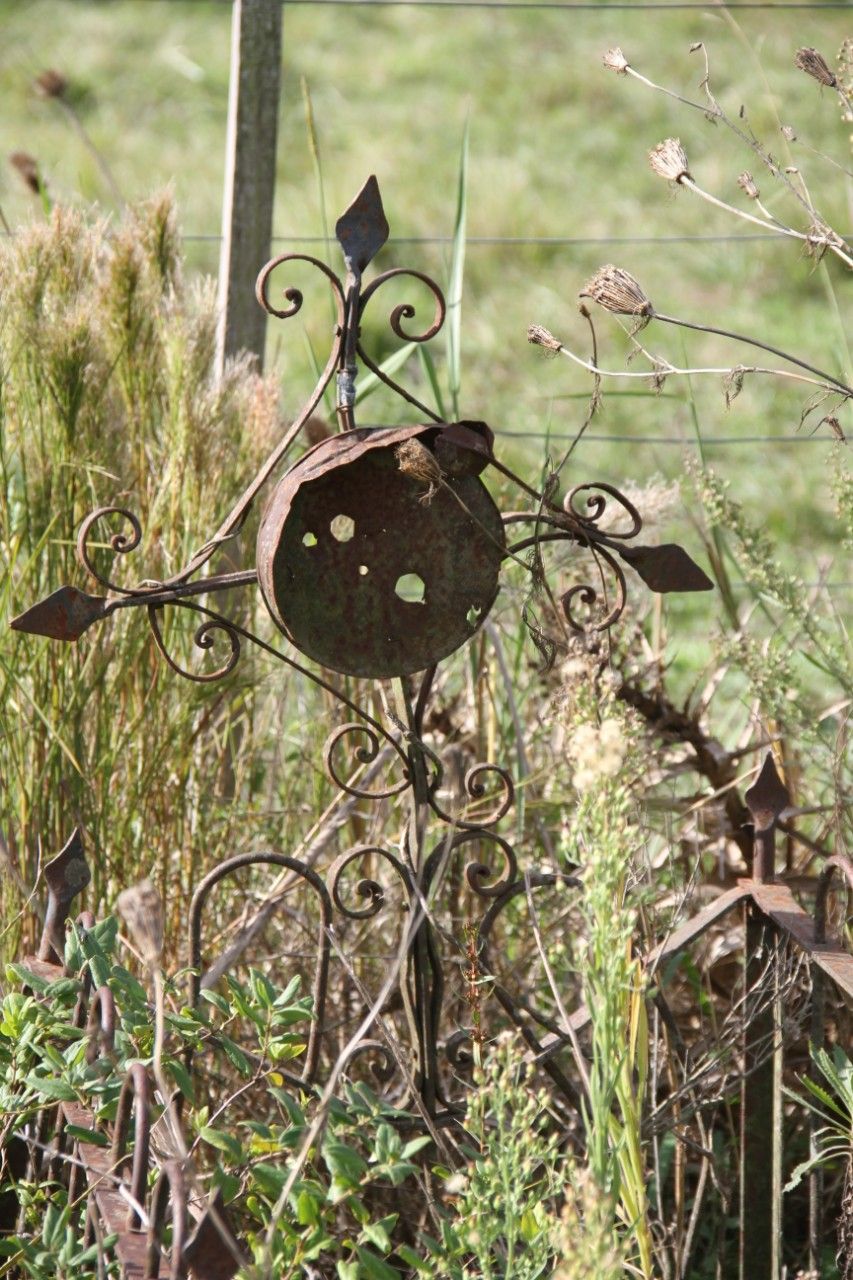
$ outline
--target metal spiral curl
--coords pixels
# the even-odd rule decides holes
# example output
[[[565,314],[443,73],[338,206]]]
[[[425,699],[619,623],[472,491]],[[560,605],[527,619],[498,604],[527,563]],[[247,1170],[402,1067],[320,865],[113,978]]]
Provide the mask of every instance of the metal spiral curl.
[[[368,800],[386,799],[400,794],[410,786],[409,772],[404,770],[404,777],[400,782],[383,789],[369,790],[344,779],[339,773],[335,764],[335,751],[344,740],[354,734],[361,734],[369,744],[354,748],[355,759],[362,764],[371,764],[378,758],[381,746],[379,735],[370,725],[357,722],[348,722],[334,730],[326,740],[323,750],[325,768],[332,781],[344,792],[355,797]]]
[[[474,1063],[474,1055],[470,1047],[473,1043],[473,1035],[471,1031],[465,1030],[458,1030],[449,1036],[445,1043],[444,1048],[445,1055],[450,1066],[455,1070],[461,1072],[470,1071]]]
[[[594,607],[599,597],[599,591],[590,583],[578,584],[566,591],[561,598],[561,604],[568,624],[575,632],[583,634],[590,630],[598,632],[606,631],[618,621],[624,611],[627,601],[627,587],[624,573],[615,558],[602,546],[597,545],[591,549],[596,560],[603,559],[611,569],[616,581],[616,599],[613,605],[602,619],[595,623],[583,622],[574,616],[573,607],[576,600],[590,610]]]
[[[271,276],[278,267],[287,262],[301,261],[319,269],[326,277],[331,285],[337,306],[339,328],[343,328],[345,309],[344,289],[339,278],[327,265],[313,256],[297,253],[289,253],[273,258],[261,271],[256,282],[256,297],[258,302],[267,313],[279,319],[287,319],[297,315],[303,304],[304,296],[301,290],[293,287],[283,289],[283,296],[291,305],[286,308],[276,308],[269,299],[269,289]]]
[[[404,276],[414,278],[425,284],[432,294],[434,301],[434,312],[432,324],[421,333],[415,334],[409,333],[403,328],[402,321],[416,316],[416,308],[409,303],[398,304],[392,311],[389,318],[390,325],[395,335],[407,342],[423,343],[428,341],[438,333],[444,322],[446,315],[446,303],[440,287],[427,274],[408,268],[393,268],[377,276],[362,291],[359,302],[359,320],[363,314],[365,307],[375,292],[390,279]]]
[[[465,865],[465,878],[472,891],[482,898],[493,898],[502,895],[515,880],[518,872],[517,859],[514,848],[505,838],[485,829],[471,829],[458,832],[449,843],[445,840],[434,849],[427,860],[424,871],[424,885],[428,890],[440,868],[456,850],[471,842],[478,841],[488,842],[497,846],[503,857],[503,864],[497,875],[494,868],[483,862],[473,861]]]
[[[470,821],[448,813],[439,805],[435,797],[435,785],[431,790],[428,799],[430,806],[435,814],[444,821],[466,831],[475,831],[493,826],[503,818],[511,808],[514,801],[514,783],[508,770],[495,764],[484,762],[475,765],[467,771],[464,781],[465,793],[470,801],[478,800],[486,795],[487,789],[482,780],[485,775],[496,775],[500,782],[501,793],[497,801],[496,807],[487,815]]]
[[[607,531],[607,536],[614,539],[629,540],[637,536],[643,527],[643,522],[639,512],[630,500],[615,487],[605,482],[590,482],[577,485],[564,497],[563,508],[566,514],[577,520],[582,526],[598,528],[602,518],[608,511],[608,496],[614,499],[616,503],[631,518],[631,526],[629,530],[621,532]],[[586,511],[579,509],[575,502],[581,493],[589,493],[585,503]]]
[[[159,587],[160,583],[134,588],[128,588],[115,583],[98,571],[91,556],[88,546],[89,535],[94,525],[102,519],[110,515],[119,515],[131,525],[132,534],[115,533],[110,536],[110,546],[117,555],[124,555],[133,552],[140,544],[142,537],[142,529],[139,519],[129,510],[116,506],[105,506],[95,510],[85,518],[78,533],[76,548],[77,557],[88,573],[102,586],[108,590],[123,596],[142,596]]]
[[[149,605],[147,609],[148,620],[158,649],[170,668],[178,674],[194,682],[206,684],[222,679],[231,673],[238,663],[241,653],[241,642],[237,630],[229,624],[227,620],[218,616],[210,618],[199,625],[195,632],[193,640],[195,646],[204,651],[212,650],[216,639],[215,632],[221,632],[227,637],[230,645],[230,653],[226,661],[212,672],[202,673],[193,672],[181,666],[168,652],[162,633],[158,617],[160,606]],[[183,607],[180,601],[175,601],[176,607]]]
[[[376,1055],[382,1062],[373,1061],[368,1064],[368,1068],[371,1074],[380,1085],[386,1085],[393,1077],[397,1069],[397,1064],[391,1051],[387,1045],[377,1040],[366,1039],[357,1043],[351,1050],[347,1060],[346,1067],[348,1071],[354,1061],[358,1058],[369,1055]]]
[[[341,880],[347,868],[353,861],[375,854],[391,865],[406,890],[407,901],[411,899],[413,888],[410,874],[404,864],[394,855],[379,845],[361,845],[348,850],[334,861],[329,870],[327,880],[328,890],[335,905],[341,913],[351,919],[364,919],[374,916],[382,909],[386,899],[386,888],[377,881],[364,876],[355,885],[355,892],[361,899],[367,899],[367,905],[362,908],[348,906],[341,894]]]

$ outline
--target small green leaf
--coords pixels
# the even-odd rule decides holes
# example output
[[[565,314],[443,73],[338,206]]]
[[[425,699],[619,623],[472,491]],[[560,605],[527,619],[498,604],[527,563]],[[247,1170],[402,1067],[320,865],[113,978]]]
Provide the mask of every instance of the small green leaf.
[[[201,990],[201,998],[207,1001],[226,1017],[231,1016],[231,1007],[225,997],[215,991],[205,988]]]
[[[24,1082],[43,1096],[59,1101],[77,1101],[77,1091],[65,1080],[52,1077],[41,1077],[34,1075],[27,1075]]]
[[[199,1132],[199,1136],[210,1145],[230,1156],[236,1163],[243,1159],[243,1147],[239,1140],[233,1135],[209,1126],[203,1126]]]
[[[92,1130],[68,1123],[65,1128],[65,1134],[70,1138],[85,1144],[106,1147],[110,1145],[110,1140],[107,1135],[97,1130]]]
[[[369,1249],[357,1245],[356,1250],[359,1262],[369,1280],[400,1280],[400,1273]]]

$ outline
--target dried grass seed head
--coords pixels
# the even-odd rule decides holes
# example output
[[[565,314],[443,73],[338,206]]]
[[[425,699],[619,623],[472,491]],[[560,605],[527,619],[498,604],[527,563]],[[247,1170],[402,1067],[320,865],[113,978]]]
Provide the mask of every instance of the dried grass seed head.
[[[33,194],[40,195],[43,189],[43,185],[37,160],[29,153],[22,151],[15,151],[9,155],[9,163],[16,171],[24,183]]]
[[[164,920],[162,902],[158,891],[149,879],[145,879],[137,884],[121,892],[117,900],[117,909],[125,921],[132,940],[146,963],[152,966],[159,964],[162,955],[164,942]]]
[[[614,47],[605,51],[603,58],[603,63],[604,67],[618,74],[626,75],[629,65],[628,61],[620,47]]]
[[[426,505],[430,503],[440,484],[444,479],[444,474],[434,454],[418,440],[410,439],[397,446],[395,452],[399,470],[409,477],[428,486],[424,493],[420,496],[419,501]]]
[[[615,314],[639,316],[650,318],[654,315],[652,304],[635,278],[626,270],[608,263],[597,270],[580,292],[579,297],[589,297],[607,310]]]
[[[750,199],[757,200],[760,196],[760,191],[753,178],[752,174],[748,171],[744,171],[739,176],[737,180],[738,185]]]
[[[560,351],[562,345],[558,339],[548,330],[542,326],[538,325],[530,325],[527,332],[528,341],[532,344],[542,347],[546,352],[557,353]]]
[[[678,138],[668,138],[655,146],[648,154],[649,163],[654,172],[668,181],[679,182],[684,178],[690,178],[689,165],[687,154]]]
[[[837,78],[821,54],[812,47],[804,47],[796,51],[794,61],[797,68],[801,70],[825,86],[832,88],[837,87]]]
[[[34,82],[34,88],[37,94],[44,98],[61,99],[65,97],[69,86],[68,79],[60,72],[53,68],[49,68],[39,73]]]

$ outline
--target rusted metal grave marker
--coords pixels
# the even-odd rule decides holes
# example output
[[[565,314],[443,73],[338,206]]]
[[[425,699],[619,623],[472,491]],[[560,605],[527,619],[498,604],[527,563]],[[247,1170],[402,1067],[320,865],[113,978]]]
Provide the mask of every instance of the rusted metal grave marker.
[[[296,1086],[313,1087],[330,1067],[325,1016],[335,920],[377,917],[389,903],[389,890],[374,877],[378,866],[391,877],[407,909],[396,921],[405,954],[395,993],[404,1063],[379,1039],[365,1039],[351,1051],[375,1059],[374,1078],[432,1131],[464,1118],[464,1100],[449,1083],[471,1033],[448,1018],[445,975],[460,960],[431,918],[429,906],[457,849],[494,854],[498,868],[473,860],[465,868],[467,884],[483,903],[474,941],[482,972],[493,974],[488,950],[495,923],[519,894],[578,883],[550,872],[520,869],[517,850],[496,828],[514,803],[513,777],[497,762],[476,763],[463,778],[467,806],[442,804],[446,762],[423,738],[437,666],[477,634],[495,603],[503,561],[556,541],[586,549],[614,586],[612,600],[592,584],[571,587],[560,600],[566,626],[577,633],[607,631],[625,610],[627,563],[654,592],[708,590],[711,581],[680,547],[638,545],[642,516],[619,491],[606,483],[576,484],[559,503],[515,475],[496,457],[493,433],[482,421],[446,422],[384,372],[363,348],[360,326],[366,307],[389,280],[411,277],[432,296],[432,320],[422,332],[408,332],[416,308],[399,304],[390,314],[391,329],[402,341],[426,342],[438,332],[445,318],[445,301],[435,281],[417,271],[396,267],[365,281],[365,274],[389,234],[377,183],[371,177],[336,226],[347,272],[342,280],[316,258],[290,253],[270,261],[256,282],[259,303],[282,321],[299,313],[303,294],[287,287],[281,308],[271,301],[272,278],[287,264],[300,261],[319,271],[332,293],[336,316],[329,360],[302,411],[216,529],[177,574],[126,586],[98,566],[93,546],[94,528],[110,517],[124,525],[108,539],[116,561],[141,547],[144,532],[132,512],[113,506],[97,509],[82,523],[77,544],[80,562],[103,590],[97,596],[66,585],[12,621],[14,628],[71,642],[122,608],[144,608],[158,647],[173,669],[197,682],[221,679],[236,667],[244,641],[255,644],[333,695],[348,718],[332,728],[325,750],[326,771],[345,795],[370,804],[408,796],[408,819],[399,850],[363,844],[341,853],[324,876],[286,853],[246,853],[215,866],[195,891],[188,922],[189,1003],[198,1004],[204,906],[216,884],[246,866],[267,865],[289,873],[312,900],[317,929],[313,992],[316,1016]],[[753,875],[672,936],[651,962],[674,955],[735,906],[747,909],[747,985],[771,934],[786,937],[811,959],[817,1001],[824,975],[853,996],[853,960],[824,932],[830,879],[839,872],[853,885],[853,868],[837,857],[824,869],[814,922],[773,875],[773,833],[788,797],[770,761],[746,798],[755,822]],[[172,1162],[147,1200],[148,1237],[115,1191],[90,1197],[91,1231],[120,1232],[116,1252],[127,1276],[232,1274],[237,1265],[220,1240],[221,1206],[210,1205],[190,1237],[182,1169]],[[771,1006],[767,1026],[746,1032],[744,1085],[742,1154],[744,1195],[756,1194],[750,1222],[762,1244],[743,1244],[741,1271],[753,1280],[772,1274],[761,1249],[775,1249],[778,1188],[768,1152],[767,1116],[777,1104],[779,1048]],[[558,1059],[587,1015],[575,1012],[571,1034],[535,1007],[531,993],[514,994],[495,978],[492,991],[568,1108],[577,1094]],[[85,1176],[99,1188],[112,1169],[122,1180],[131,1109],[136,1116],[137,1150],[149,1122],[152,1087],[138,1072],[129,1082],[111,1137],[111,1157],[74,1143]],[[57,875],[47,875],[49,900],[45,937],[34,965],[56,976],[63,921],[87,875],[78,840],[57,859]],[[367,368],[418,413],[415,424],[389,427],[358,426],[355,415],[358,368]],[[279,649],[201,601],[213,593],[259,589],[271,617],[293,650]],[[225,657],[213,671],[182,665],[168,651],[161,620],[166,608],[189,610],[199,619],[194,642],[204,652],[225,642]],[[205,567],[240,530],[266,486],[273,488],[260,524],[255,569],[204,577]],[[279,478],[277,474],[334,377],[340,431],[304,452]],[[313,667],[314,663],[345,676],[395,680],[396,710],[373,714]],[[109,990],[103,988],[81,1004],[80,1021],[107,1043],[116,1020]],[[526,506],[502,516],[484,481],[496,472],[517,485]],[[166,1198],[180,1221],[170,1262],[161,1259],[159,1236]],[[340,758],[347,746],[368,770],[368,780],[353,781]],[[144,1196],[144,1154],[127,1174],[137,1197]],[[85,1128],[95,1124],[60,1112],[56,1144],[66,1122]],[[390,762],[397,776],[377,779],[369,767]],[[775,1048],[758,1052],[758,1033],[768,1032]],[[628,526],[615,532],[609,517],[616,507]],[[365,873],[348,888],[348,877],[361,866]],[[34,1147],[31,1169],[42,1168]]]

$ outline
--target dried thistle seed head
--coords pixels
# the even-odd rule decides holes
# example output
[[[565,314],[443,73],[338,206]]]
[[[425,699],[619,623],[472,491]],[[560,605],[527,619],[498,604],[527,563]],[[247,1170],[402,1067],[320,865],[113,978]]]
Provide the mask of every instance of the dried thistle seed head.
[[[533,344],[541,347],[548,352],[555,353],[559,352],[562,345],[558,339],[547,329],[538,325],[530,325],[527,332],[528,341]]]
[[[607,50],[603,56],[603,63],[604,67],[620,74],[626,75],[629,63],[620,47],[614,47]]]
[[[781,132],[786,141],[792,142],[797,140],[797,135],[793,127],[788,125],[781,125]]]
[[[159,964],[162,955],[164,940],[164,923],[162,903],[159,893],[148,878],[121,892],[117,900],[117,909],[126,922],[129,934],[145,962],[152,966]]]
[[[434,454],[419,441],[411,438],[397,446],[395,452],[399,470],[412,479],[425,483],[428,487],[418,500],[425,505],[429,504],[444,478],[444,474]]]
[[[825,86],[835,88],[837,84],[837,79],[822,55],[813,48],[805,47],[796,51],[794,62],[798,68]]]
[[[648,154],[649,162],[654,172],[665,179],[678,183],[682,178],[690,178],[688,157],[678,138],[669,138],[658,144]]]
[[[49,68],[39,73],[34,82],[34,87],[39,96],[46,98],[64,98],[68,89],[68,80],[62,73],[55,69]]]
[[[21,151],[15,151],[9,155],[9,163],[17,172],[24,183],[33,194],[40,195],[43,189],[43,184],[36,159],[31,154]]]
[[[760,197],[760,192],[750,172],[746,170],[739,175],[737,180],[738,184],[750,199],[756,200]]]
[[[649,318],[653,315],[652,304],[635,278],[622,268],[609,264],[599,268],[580,292],[579,297],[590,297],[605,309],[615,314],[645,316]]]

